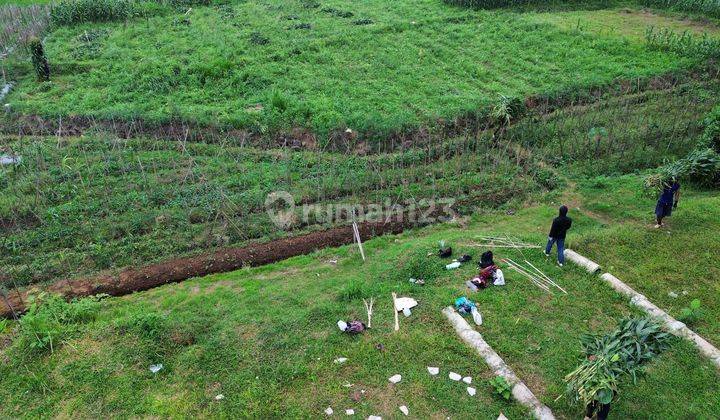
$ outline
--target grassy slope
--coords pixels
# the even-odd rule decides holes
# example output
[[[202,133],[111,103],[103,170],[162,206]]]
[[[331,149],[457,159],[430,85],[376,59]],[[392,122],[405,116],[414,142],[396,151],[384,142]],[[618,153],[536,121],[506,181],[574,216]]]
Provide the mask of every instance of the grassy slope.
[[[631,177],[622,177],[617,179],[600,178],[581,184],[590,210],[604,213],[613,220],[627,220],[633,223],[620,223],[591,235],[590,239],[582,241],[582,248],[607,270],[635,288],[672,315],[679,316],[683,307],[687,307],[693,299],[701,299],[706,317],[691,328],[720,347],[720,268],[717,264],[717,257],[720,253],[720,235],[716,234],[720,228],[720,200],[717,194],[709,192],[694,193],[694,197],[703,199],[682,199],[674,215],[668,219],[666,229],[657,230],[652,228],[655,199],[641,196],[636,193],[640,188],[639,180]],[[677,298],[670,297],[669,292],[679,294]]]
[[[67,139],[43,138],[12,139],[0,145],[4,153],[11,151],[24,157],[23,165],[16,169],[0,167],[0,220],[20,219],[20,228],[3,232],[0,242],[0,265],[20,283],[42,282],[68,276],[89,275],[103,269],[145,264],[222,245],[234,245],[281,235],[270,222],[263,208],[267,193],[280,190],[291,192],[298,202],[333,203],[383,203],[437,197],[468,199],[472,207],[512,206],[555,182],[549,171],[538,168],[537,159],[557,166],[568,165],[585,174],[625,173],[657,166],[665,160],[683,156],[693,147],[699,128],[694,120],[707,113],[720,91],[716,82],[687,82],[669,90],[651,91],[603,100],[592,106],[572,107],[539,117],[529,117],[512,126],[494,149],[488,132],[466,144],[462,138],[448,140],[430,150],[413,149],[405,152],[362,157],[320,152],[264,151],[230,145],[193,143],[182,146],[165,141],[136,140],[118,141],[101,135]],[[503,144],[508,140],[533,152],[527,155]],[[306,229],[323,227],[312,219]],[[43,223],[33,225],[36,215]]]
[[[512,216],[479,214],[467,229],[444,225],[368,241],[365,248],[370,260],[363,265],[354,248],[330,249],[270,266],[201,278],[127,297],[107,300],[98,319],[51,356],[20,356],[12,348],[0,354],[10,360],[0,368],[4,383],[0,388],[1,416],[55,414],[89,416],[163,415],[268,416],[283,410],[292,416],[316,416],[330,404],[336,411],[352,406],[361,414],[396,415],[399,404],[407,404],[417,417],[494,418],[501,409],[512,418],[522,417],[522,409],[497,401],[486,383],[478,383],[479,396],[472,400],[462,388],[444,378],[429,378],[424,366],[440,365],[445,375],[449,369],[486,379],[489,375],[483,363],[458,341],[438,311],[465,292],[463,282],[475,272],[471,265],[452,272],[441,270],[442,261],[424,255],[440,239],[450,239],[457,250],[479,253],[480,249],[463,245],[479,233],[511,233],[532,241],[542,242],[554,205],[527,208]],[[486,323],[480,328],[487,340],[560,417],[577,417],[581,410],[553,400],[562,392],[562,377],[578,362],[580,333],[611,330],[617,318],[632,311],[625,301],[595,278],[570,265],[561,270],[536,252],[525,255],[570,291],[568,295],[547,296],[508,270],[508,287],[492,288],[471,297],[478,301]],[[638,385],[625,384],[612,415],[621,418],[711,418],[720,407],[718,373],[687,344],[679,341],[653,364]],[[625,238],[609,234],[619,228],[638,239],[646,236],[646,227],[632,218],[613,228],[573,210],[576,221],[569,245],[594,256],[591,238],[620,246]],[[685,199],[683,209],[689,214],[672,220],[674,228],[711,241],[718,234],[717,226],[703,210],[717,202],[718,196],[694,192]],[[340,335],[333,324],[338,318],[365,317],[360,295],[378,296],[373,330],[355,339]],[[121,333],[115,325],[148,311],[166,315],[168,325],[159,339],[148,340],[132,332]],[[390,290],[415,297],[421,302],[410,319],[403,319],[400,333],[391,333]],[[404,267],[417,254],[438,277],[423,288],[410,287]],[[600,262],[616,268],[631,261],[628,253],[604,253]],[[351,402],[345,382],[368,391],[362,403]],[[626,209],[639,215],[648,212],[646,200],[625,201]],[[679,248],[671,258],[674,263],[686,260],[697,248]],[[147,370],[148,364],[162,361],[167,367],[154,378]],[[689,273],[688,283],[712,282],[694,270]],[[396,373],[404,374],[402,384],[389,386],[387,378]],[[341,367],[331,362],[338,355],[350,358]],[[641,255],[648,261],[658,261],[653,249]],[[193,337],[193,344],[177,344],[177,337]],[[219,392],[226,396],[220,403],[212,400]],[[378,342],[386,346],[384,354],[374,348]],[[615,186],[618,195],[626,194],[626,187]],[[497,250],[499,257],[513,254],[507,251]],[[707,323],[717,323],[717,317],[708,316]],[[704,261],[703,268],[710,269],[712,261]],[[337,265],[327,262],[337,257]]]
[[[566,27],[576,16],[563,14],[549,20],[547,14],[465,10],[429,0],[405,0],[390,7],[378,0],[349,5],[338,0],[325,1],[319,8],[304,8],[300,2],[256,1],[213,7],[197,7],[189,15],[174,14],[122,23],[61,27],[47,37],[46,48],[55,72],[52,83],[38,85],[26,74],[9,99],[17,111],[52,116],[81,114],[102,117],[142,118],[163,121],[173,117],[259,129],[300,124],[321,132],[347,126],[355,129],[388,131],[423,123],[438,117],[448,118],[496,102],[501,95],[514,97],[573,90],[577,87],[607,83],[614,79],[653,75],[689,66],[692,60],[645,49],[635,33],[584,31]],[[596,19],[605,25],[637,25],[619,11],[599,11]],[[658,16],[649,20],[660,26],[689,27],[693,25]],[[340,18],[321,10],[328,7],[355,13],[351,18]],[[270,40],[267,45],[254,45],[250,40],[254,32]],[[89,43],[79,36],[99,30],[98,37]],[[287,29],[299,23],[309,23],[312,30]],[[357,19],[372,19],[372,25],[354,25]],[[266,107],[260,113],[253,108],[257,103]],[[586,19],[595,19],[594,12],[585,12]]]

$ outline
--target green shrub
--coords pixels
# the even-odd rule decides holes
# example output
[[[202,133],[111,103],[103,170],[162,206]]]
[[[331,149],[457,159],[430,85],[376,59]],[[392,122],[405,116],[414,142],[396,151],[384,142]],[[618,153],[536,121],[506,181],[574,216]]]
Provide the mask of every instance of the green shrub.
[[[686,12],[696,12],[705,14],[712,17],[720,18],[720,1],[716,0],[642,0],[641,4],[648,7],[660,8]]]
[[[6,319],[0,319],[0,334],[4,334],[8,329],[9,331],[10,321]]]
[[[103,296],[79,299],[68,302],[58,295],[49,295],[44,293],[29,299],[28,312],[19,320],[20,342],[25,347],[32,350],[53,350],[60,345],[61,340],[76,332],[80,324],[94,319],[100,305],[99,301]]]
[[[136,1],[132,0],[62,0],[51,9],[51,23],[58,25],[71,25],[88,22],[102,22],[128,19],[138,14],[140,10]]]
[[[48,61],[45,55],[44,48],[39,38],[34,38],[29,41],[28,47],[31,55],[32,62],[38,81],[43,82],[49,81],[50,77],[50,69]]]
[[[504,400],[509,401],[511,397],[512,393],[512,384],[511,386],[503,376],[497,376],[490,380],[489,381],[493,387],[495,395],[496,394],[503,398]]]

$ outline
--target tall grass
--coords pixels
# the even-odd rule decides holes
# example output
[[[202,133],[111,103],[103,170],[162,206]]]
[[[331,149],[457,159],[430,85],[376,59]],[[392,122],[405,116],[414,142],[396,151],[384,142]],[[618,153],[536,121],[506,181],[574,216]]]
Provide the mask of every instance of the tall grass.
[[[41,38],[48,27],[49,19],[49,6],[43,5],[20,6],[12,5],[2,5],[0,8],[0,61],[14,52],[22,52],[30,40],[36,38]]]
[[[720,58],[720,39],[710,37],[706,32],[700,36],[691,33],[687,31],[680,33],[667,28],[657,30],[653,27],[649,27],[646,32],[646,43],[649,49],[672,52],[682,56],[693,57],[703,59],[716,59]]]
[[[64,25],[69,25],[88,22],[98,22],[120,20],[127,19],[139,13],[138,3],[134,0],[62,0],[51,9],[51,20],[53,24]]]
[[[720,18],[720,0],[642,0],[641,4],[648,7],[662,8],[686,12],[693,12],[702,13],[712,17]]]

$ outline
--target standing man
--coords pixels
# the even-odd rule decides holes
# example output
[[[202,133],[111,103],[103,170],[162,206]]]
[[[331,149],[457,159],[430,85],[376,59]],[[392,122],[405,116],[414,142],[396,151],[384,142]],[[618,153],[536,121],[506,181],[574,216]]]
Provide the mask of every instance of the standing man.
[[[567,216],[568,208],[563,204],[559,209],[559,216],[553,220],[546,247],[544,252],[546,256],[549,256],[552,249],[553,244],[557,243],[557,260],[560,267],[564,266],[564,241],[566,237],[566,233],[571,227],[572,223],[572,219]]]
[[[663,189],[656,205],[655,213],[657,222],[654,228],[659,228],[663,226],[663,218],[671,215],[673,208],[677,208],[678,203],[680,196],[680,185],[674,176],[671,181],[663,183]]]

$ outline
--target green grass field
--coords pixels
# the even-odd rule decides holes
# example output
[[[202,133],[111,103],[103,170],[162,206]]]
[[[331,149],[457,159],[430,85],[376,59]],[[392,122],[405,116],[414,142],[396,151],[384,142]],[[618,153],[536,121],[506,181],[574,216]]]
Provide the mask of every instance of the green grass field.
[[[262,134],[301,125],[322,135],[348,127],[375,138],[486,109],[504,96],[518,98],[569,93],[621,79],[641,78],[690,68],[699,60],[646,49],[642,35],[648,26],[714,33],[718,30],[712,23],[703,24],[628,9],[558,12],[475,11],[449,6],[435,0],[405,0],[389,6],[376,0],[349,5],[339,0],[306,3],[295,1],[251,1],[188,9],[122,22],[55,27],[44,42],[53,72],[52,82],[38,85],[26,64],[12,66],[19,84],[9,100],[16,113],[55,117],[86,116],[94,118],[167,122],[173,119],[240,128]]]
[[[449,272],[441,268],[445,261],[426,255],[440,239],[450,240],[457,251],[478,254],[482,249],[469,246],[478,234],[511,234],[541,244],[555,206],[552,194],[544,204],[525,209],[514,215],[477,214],[467,228],[443,225],[367,241],[368,262],[363,264],[356,248],[329,249],[269,266],[193,280],[126,297],[104,300],[96,320],[82,325],[52,354],[36,355],[23,351],[20,341],[1,351],[3,384],[1,416],[173,416],[267,417],[279,412],[292,417],[317,417],[330,405],[336,412],[353,407],[359,415],[398,416],[398,405],[407,405],[414,417],[494,418],[501,410],[511,418],[524,418],[524,409],[496,398],[486,380],[492,377],[482,361],[460,342],[439,311],[467,292],[463,283],[474,273],[474,264]],[[571,265],[560,269],[538,251],[495,250],[498,257],[528,258],[570,292],[550,296],[507,269],[508,286],[491,288],[471,296],[485,317],[480,332],[528,385],[560,418],[577,418],[582,410],[555,398],[564,392],[562,378],[578,361],[580,333],[611,330],[618,318],[633,312],[627,302],[598,279]],[[622,383],[620,401],[612,407],[613,418],[712,418],[720,406],[717,372],[688,343],[677,341],[653,363],[637,384]],[[622,252],[628,241],[662,244],[667,233],[648,227],[654,200],[645,198],[624,203],[638,218],[616,220],[618,212],[605,212],[593,205],[599,186],[580,188],[578,207],[571,210],[576,223],[568,245],[594,257],[608,269],[665,307],[664,291],[645,290],[648,281],[657,280],[651,267],[638,271],[625,270],[639,259],[656,261],[657,248],[635,247],[635,252]],[[673,233],[715,243],[718,195],[687,190],[681,207],[669,223]],[[689,292],[682,300],[698,297],[712,306],[714,281],[707,273],[717,269],[711,259],[696,260],[692,246],[673,248],[662,277],[683,276]],[[340,334],[334,325],[338,318],[365,317],[361,297],[377,296],[373,329],[355,339]],[[410,318],[401,320],[401,331],[393,334],[390,291],[415,297],[421,303]],[[445,378],[449,369],[473,376],[480,394],[471,399],[462,387]],[[709,312],[697,329],[717,344],[717,315]],[[407,282],[408,265],[423,266],[429,282],[422,288]],[[619,197],[632,193],[638,182],[634,176],[605,188]],[[429,365],[440,365],[443,375],[432,379],[424,369]],[[155,376],[148,371],[148,365],[160,362],[166,367]],[[386,379],[399,372],[404,380],[394,387]],[[366,390],[358,403],[350,398],[357,390]],[[686,270],[676,262],[693,261],[694,269]],[[348,357],[346,365],[332,363],[336,357]],[[603,253],[596,256],[592,244],[602,244]],[[219,402],[213,398],[219,393],[226,397]],[[625,235],[613,235],[619,228]]]
[[[295,207],[295,225],[280,229],[266,212],[265,201],[272,192],[288,191],[298,205],[419,205],[434,199],[456,199],[457,219],[365,241],[365,263],[355,246],[330,248],[268,265],[192,279],[120,297],[89,298],[70,303],[46,296],[19,321],[0,319],[0,418],[322,418],[329,406],[341,417],[352,407],[358,417],[402,418],[398,406],[407,405],[412,418],[530,418],[525,408],[494,393],[492,372],[475,352],[461,342],[440,311],[464,294],[476,301],[485,321],[478,331],[558,419],[581,418],[584,408],[566,400],[564,377],[583,361],[581,335],[611,332],[623,317],[642,315],[600,279],[571,264],[560,267],[538,249],[495,248],[496,259],[530,260],[569,292],[548,294],[514,271],[504,269],[508,285],[471,293],[464,284],[476,273],[478,235],[508,235],[542,246],[559,204],[568,204],[574,223],[566,245],[587,256],[714,344],[720,347],[720,157],[720,82],[716,57],[720,28],[712,0],[552,2],[483,10],[452,6],[441,0],[364,1],[322,0],[109,0],[56,4],[48,27],[34,8],[19,22],[17,6],[48,2],[0,0],[0,51],[14,51],[0,58],[1,82],[16,81],[0,116],[0,292],[38,291],[60,280],[116,274],[121,270],[335,227],[345,222],[324,220],[316,213],[303,222],[301,206]],[[614,419],[714,419],[720,410],[719,370],[687,342],[673,337],[669,349],[650,361],[636,382],[625,376],[609,416]],[[662,229],[653,228],[656,196],[644,187],[645,176],[667,170],[670,162],[683,162],[681,203]],[[40,83],[27,51],[12,45],[31,32],[42,36],[52,81]],[[376,297],[373,328],[354,338],[338,332],[336,321],[366,317],[362,298]],[[420,301],[398,332],[393,332],[392,292]],[[450,241],[456,256],[469,253],[474,261],[450,272],[434,253],[440,240]],[[472,376],[476,397],[446,377],[450,371]],[[127,137],[122,128],[138,122],[143,127]],[[685,312],[696,301],[701,310],[688,318]],[[427,366],[440,366],[439,377],[428,375]],[[410,276],[427,280],[423,287],[408,282]],[[396,373],[404,377],[398,385],[387,382]],[[72,135],[54,134],[53,123]],[[297,132],[308,142],[296,148]]]

